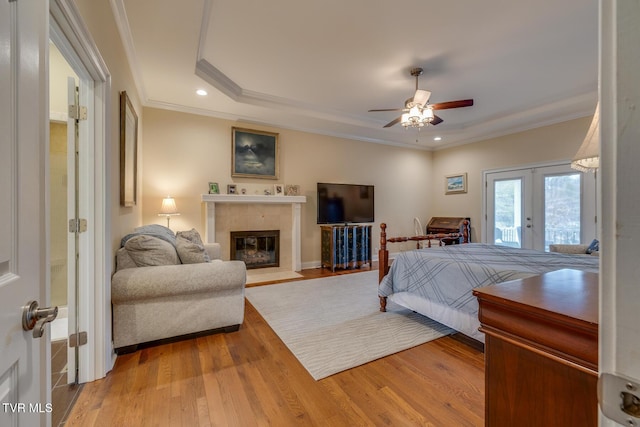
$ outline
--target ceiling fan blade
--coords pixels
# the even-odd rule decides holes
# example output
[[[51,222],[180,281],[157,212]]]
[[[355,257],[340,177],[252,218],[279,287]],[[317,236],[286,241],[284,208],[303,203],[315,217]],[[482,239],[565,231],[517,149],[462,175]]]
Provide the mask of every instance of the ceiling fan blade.
[[[384,128],[387,128],[392,126],[400,122],[401,121],[401,117],[398,117],[384,126]]]
[[[370,112],[379,112],[396,111],[403,111],[406,109],[400,108],[395,108],[393,109],[372,109],[367,111]]]
[[[438,116],[434,114],[434,116],[431,122],[430,121],[430,125],[436,125],[444,121]]]
[[[467,99],[465,100],[451,101],[442,103],[432,104],[431,107],[434,110],[438,110],[456,108],[466,107],[475,105],[473,99]]]
[[[415,93],[413,99],[413,103],[416,105],[420,105],[422,108],[427,103],[430,97],[431,93],[430,91],[425,90],[421,90],[417,89]]]

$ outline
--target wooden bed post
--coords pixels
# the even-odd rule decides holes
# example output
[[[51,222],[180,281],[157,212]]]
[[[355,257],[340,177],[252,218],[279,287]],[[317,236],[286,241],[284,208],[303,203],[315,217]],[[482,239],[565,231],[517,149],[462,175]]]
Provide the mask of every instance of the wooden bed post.
[[[379,260],[379,283],[387,273],[389,268],[388,261],[389,260],[388,256],[386,236],[386,223],[381,223],[380,228],[381,228],[380,237]]]
[[[469,229],[469,222],[468,220],[464,220],[463,223],[464,224],[462,232],[463,241],[462,243],[466,244],[470,242]]]
[[[384,276],[388,273],[389,267],[389,256],[388,251],[386,245],[386,227],[387,227],[386,223],[381,223],[380,228],[381,228],[380,237],[379,260],[379,283],[381,282]],[[379,296],[380,302],[380,311],[385,313],[386,309],[387,297]]]
[[[390,268],[389,263],[389,253],[387,249],[387,243],[403,242],[412,241],[417,241],[418,247],[421,241],[427,240],[427,247],[431,247],[431,240],[439,240],[439,247],[444,245],[443,239],[461,239],[463,244],[469,243],[470,235],[469,224],[469,220],[464,220],[462,230],[456,233],[440,233],[417,236],[405,237],[395,237],[387,238],[386,230],[387,226],[386,223],[381,223],[379,258],[379,284],[388,273]],[[386,311],[387,297],[379,296],[380,302],[380,311]]]

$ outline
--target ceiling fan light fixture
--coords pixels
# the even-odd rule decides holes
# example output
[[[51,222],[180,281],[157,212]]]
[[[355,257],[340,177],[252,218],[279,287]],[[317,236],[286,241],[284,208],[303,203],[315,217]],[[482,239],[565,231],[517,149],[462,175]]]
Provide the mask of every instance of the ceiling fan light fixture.
[[[422,108],[415,106],[410,108],[409,112],[402,114],[401,119],[401,124],[406,128],[410,127],[419,128],[423,127],[430,124],[434,117],[433,111],[429,108]]]
[[[416,81],[416,89],[413,97],[407,99],[404,104],[404,108],[378,109],[369,110],[369,112],[403,111],[402,115],[383,126],[386,129],[399,123],[405,128],[420,128],[431,125],[436,126],[444,121],[434,114],[433,110],[440,110],[467,107],[475,105],[473,99],[469,99],[433,104],[428,104],[432,92],[418,88],[418,78],[423,72],[422,68],[417,67],[410,70],[411,75],[415,77]]]

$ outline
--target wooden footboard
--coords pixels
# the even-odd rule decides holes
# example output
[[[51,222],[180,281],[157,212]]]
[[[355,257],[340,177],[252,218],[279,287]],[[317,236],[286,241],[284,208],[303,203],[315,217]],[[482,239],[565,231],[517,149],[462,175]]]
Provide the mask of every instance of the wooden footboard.
[[[440,247],[444,245],[443,240],[448,239],[461,239],[463,244],[469,243],[468,225],[468,221],[463,221],[462,233],[434,234],[430,234],[407,237],[397,237],[387,238],[386,230],[387,226],[386,223],[381,223],[379,258],[379,284],[387,274],[390,268],[389,259],[389,253],[387,247],[387,243],[391,243],[412,241],[416,241],[416,246],[419,250],[421,241],[427,241],[427,247],[431,247],[431,241],[437,240]],[[386,312],[387,297],[380,296],[380,311]]]

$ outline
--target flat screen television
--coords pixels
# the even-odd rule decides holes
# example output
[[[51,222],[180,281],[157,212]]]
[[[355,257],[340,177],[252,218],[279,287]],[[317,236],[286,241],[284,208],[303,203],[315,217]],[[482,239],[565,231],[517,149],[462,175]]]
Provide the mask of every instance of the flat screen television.
[[[353,223],[365,223],[374,222],[374,185],[368,185],[344,184],[326,183],[318,183],[317,186],[317,224],[324,224]]]

